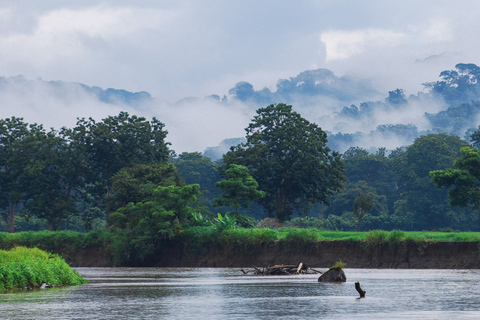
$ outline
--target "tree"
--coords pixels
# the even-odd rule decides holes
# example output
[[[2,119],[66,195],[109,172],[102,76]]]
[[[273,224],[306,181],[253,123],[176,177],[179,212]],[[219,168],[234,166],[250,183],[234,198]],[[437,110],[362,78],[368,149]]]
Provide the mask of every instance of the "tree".
[[[389,91],[389,97],[385,99],[386,102],[392,105],[404,105],[408,103],[406,96],[403,89],[397,89],[393,91]]]
[[[171,238],[182,230],[190,217],[192,217],[195,211],[192,206],[196,201],[199,191],[199,185],[193,185],[183,186],[159,186],[153,190],[149,201],[135,203],[131,202],[110,215],[109,219],[112,224],[123,237],[123,251],[126,255],[124,263],[131,265],[136,265],[140,264],[149,258],[154,258],[162,252],[163,244],[166,239]]]
[[[43,131],[42,127],[38,125],[29,125],[23,121],[23,118],[12,117],[0,120],[0,202],[5,217],[9,224],[9,230],[12,234],[15,229],[15,217],[18,213],[21,203],[24,202],[26,194],[26,188],[24,176],[26,167],[30,160],[35,154],[35,149],[26,147],[28,146],[27,138],[32,136],[35,131]],[[30,139],[31,143],[34,140]]]
[[[423,85],[427,88],[431,89],[432,93],[440,95],[448,103],[452,105],[458,105],[466,102],[477,101],[480,94],[480,67],[474,64],[470,64],[460,63],[455,66],[455,70],[446,70],[441,72],[440,76],[443,80],[440,81],[424,83]]]
[[[450,188],[448,192],[450,201],[450,205],[455,206],[465,207],[470,205],[477,210],[480,210],[480,150],[469,147],[461,148],[462,157],[454,161],[454,168],[442,170],[435,170],[430,173],[433,181],[437,188]]]
[[[371,210],[374,205],[374,202],[372,197],[363,193],[359,193],[357,198],[354,200],[353,207],[353,211],[358,220],[358,226],[357,230],[359,231],[361,230],[361,226],[362,218]]]
[[[260,189],[266,191],[266,196],[258,201],[267,210],[270,215],[274,215],[282,221],[289,219],[295,210],[305,212],[316,202],[329,204],[328,197],[342,188],[345,181],[344,172],[344,163],[340,158],[340,154],[326,147],[327,135],[321,128],[305,119],[292,110],[292,106],[283,104],[276,104],[257,110],[257,114],[246,129],[246,136],[247,142],[232,148],[224,157],[225,169],[234,164],[246,166],[254,179],[258,182]]]
[[[359,194],[364,194],[373,200],[374,206],[368,210],[375,216],[386,215],[388,211],[387,208],[387,200],[385,195],[379,195],[376,189],[370,185],[365,181],[359,181],[355,183],[347,183],[344,189],[331,197],[331,206],[321,212],[326,216],[332,215],[341,216],[345,213],[351,211],[354,206],[354,203]]]
[[[265,192],[258,190],[258,184],[249,173],[247,167],[239,165],[231,164],[229,168],[225,173],[225,179],[216,183],[215,186],[222,190],[222,197],[214,199],[214,206],[222,206],[233,207],[235,215],[238,213],[238,207],[248,208],[252,202],[257,200],[265,196]]]
[[[406,149],[403,155],[393,158],[393,168],[396,178],[397,192],[397,199],[400,203],[395,203],[395,214],[399,217],[410,217],[412,230],[428,230],[454,226],[463,214],[460,210],[455,210],[455,215],[448,203],[447,190],[437,190],[430,177],[430,171],[443,169],[451,165],[460,155],[460,149],[468,145],[467,142],[454,135],[442,134],[429,134],[416,139],[414,143]]]
[[[28,213],[37,217],[48,221],[48,230],[53,230],[58,231],[64,221],[77,214],[76,202],[81,194],[76,191],[83,186],[83,178],[75,166],[72,160],[75,154],[68,143],[52,129],[50,132],[38,131],[32,138],[30,146],[35,151],[35,155],[31,158],[28,164],[25,168],[25,173],[23,177],[28,184],[27,191],[27,196],[24,203]]]
[[[470,139],[472,146],[476,148],[480,148],[480,125],[479,128],[470,135]]]
[[[183,186],[184,183],[177,170],[172,164],[165,164],[160,163],[156,164],[138,164],[131,167],[123,168],[111,178],[112,186],[112,191],[111,195],[107,197],[107,209],[108,213],[113,212],[130,203],[146,202],[152,200],[153,194],[153,190],[160,186],[164,187],[173,185],[176,186]]]
[[[75,144],[82,162],[90,169],[86,177],[91,185],[96,188],[91,191],[101,197],[111,192],[111,177],[121,169],[138,164],[167,163],[169,155],[169,143],[164,141],[168,132],[164,130],[164,124],[154,118],[149,122],[144,117],[132,116],[125,112],[120,112],[118,116],[110,116],[97,123],[93,118],[78,120],[76,127],[68,131],[71,142]]]
[[[199,184],[202,192],[199,201],[206,202],[212,210],[211,204],[214,198],[222,196],[220,190],[215,185],[216,182],[220,180],[218,164],[214,162],[208,157],[204,156],[199,152],[193,152],[191,153],[185,152],[173,159],[173,163],[178,170],[180,174],[184,179],[186,184]]]

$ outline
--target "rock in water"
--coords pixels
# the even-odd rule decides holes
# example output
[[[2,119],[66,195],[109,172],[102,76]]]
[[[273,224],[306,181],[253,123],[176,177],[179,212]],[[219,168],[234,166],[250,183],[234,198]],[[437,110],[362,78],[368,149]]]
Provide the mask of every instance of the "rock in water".
[[[339,268],[332,268],[323,274],[319,277],[318,282],[346,282],[346,277],[344,272],[343,269]]]

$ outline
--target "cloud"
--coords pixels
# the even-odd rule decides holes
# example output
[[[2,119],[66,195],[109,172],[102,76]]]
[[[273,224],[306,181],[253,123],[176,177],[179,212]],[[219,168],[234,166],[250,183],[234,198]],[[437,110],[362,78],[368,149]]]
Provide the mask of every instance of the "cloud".
[[[441,71],[452,69],[459,61],[480,64],[479,54],[480,43],[475,41],[480,25],[480,1],[416,0],[371,0],[367,7],[363,2],[322,0],[293,2],[284,0],[251,1],[185,0],[169,1],[91,0],[37,1],[34,6],[31,0],[0,1],[0,76],[24,75],[28,79],[62,80],[107,88],[120,88],[130,91],[148,91],[156,99],[151,104],[138,106],[144,117],[164,116],[172,138],[190,148],[200,149],[204,145],[210,146],[225,138],[241,135],[250,118],[243,113],[242,106],[220,107],[214,102],[201,99],[184,106],[175,105],[174,101],[191,96],[202,97],[212,94],[223,95],[238,82],[247,81],[258,90],[267,87],[274,92],[278,79],[287,79],[306,70],[327,68],[340,77],[345,76],[368,80],[381,97],[386,97],[390,89],[403,88],[411,95],[423,90],[422,83],[436,80]],[[118,107],[96,101],[79,91],[78,96],[67,100],[49,97],[39,84],[18,95],[3,95],[1,113],[8,115],[14,105],[16,114],[30,117],[28,121],[71,125],[77,116],[92,116],[98,118],[117,113]],[[313,120],[332,112],[329,101],[316,101],[314,97],[301,112]],[[204,143],[189,128],[202,132],[208,141]],[[296,108],[300,99],[292,101]]]
[[[343,31],[331,31],[325,32],[320,35],[320,40],[325,44],[326,50],[326,62],[330,61],[350,58],[352,56],[364,52],[367,48],[371,49],[377,47],[392,47],[397,45],[403,41],[407,36],[402,33],[389,30],[377,29],[365,29],[367,30]]]

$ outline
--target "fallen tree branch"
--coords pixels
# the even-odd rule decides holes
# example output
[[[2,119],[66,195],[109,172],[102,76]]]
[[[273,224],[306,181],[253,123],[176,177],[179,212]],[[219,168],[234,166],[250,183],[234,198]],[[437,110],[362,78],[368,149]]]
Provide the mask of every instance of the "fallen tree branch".
[[[360,294],[360,298],[365,298],[366,291],[362,290],[360,286],[360,283],[358,282],[355,283],[355,288],[358,292]]]

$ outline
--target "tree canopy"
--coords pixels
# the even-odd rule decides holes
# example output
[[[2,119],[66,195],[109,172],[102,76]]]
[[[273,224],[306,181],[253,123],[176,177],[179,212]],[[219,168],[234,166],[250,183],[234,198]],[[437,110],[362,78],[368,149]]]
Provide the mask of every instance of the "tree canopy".
[[[305,119],[292,110],[292,106],[284,104],[277,104],[256,110],[257,114],[246,129],[246,136],[247,142],[234,147],[224,157],[224,161],[227,167],[231,164],[245,165],[259,185],[260,189],[266,191],[266,196],[258,201],[267,211],[270,215],[274,215],[282,221],[289,219],[295,210],[300,213],[306,211],[315,203],[329,203],[328,197],[342,188],[345,181],[344,170],[344,164],[339,153],[331,151],[326,145],[327,141],[327,135],[321,128]]]
[[[215,186],[222,190],[222,198],[214,198],[214,205],[219,206],[234,207],[234,214],[238,213],[238,207],[248,208],[252,202],[265,196],[265,192],[258,190],[258,184],[249,173],[247,167],[239,165],[231,164],[229,168],[225,173],[225,179],[216,183]]]
[[[477,210],[480,210],[480,150],[469,147],[466,147],[461,149],[462,156],[454,162],[454,168],[451,168],[443,170],[435,170],[430,173],[432,180],[438,188],[449,188],[448,193],[451,205],[463,207],[471,206]]]

